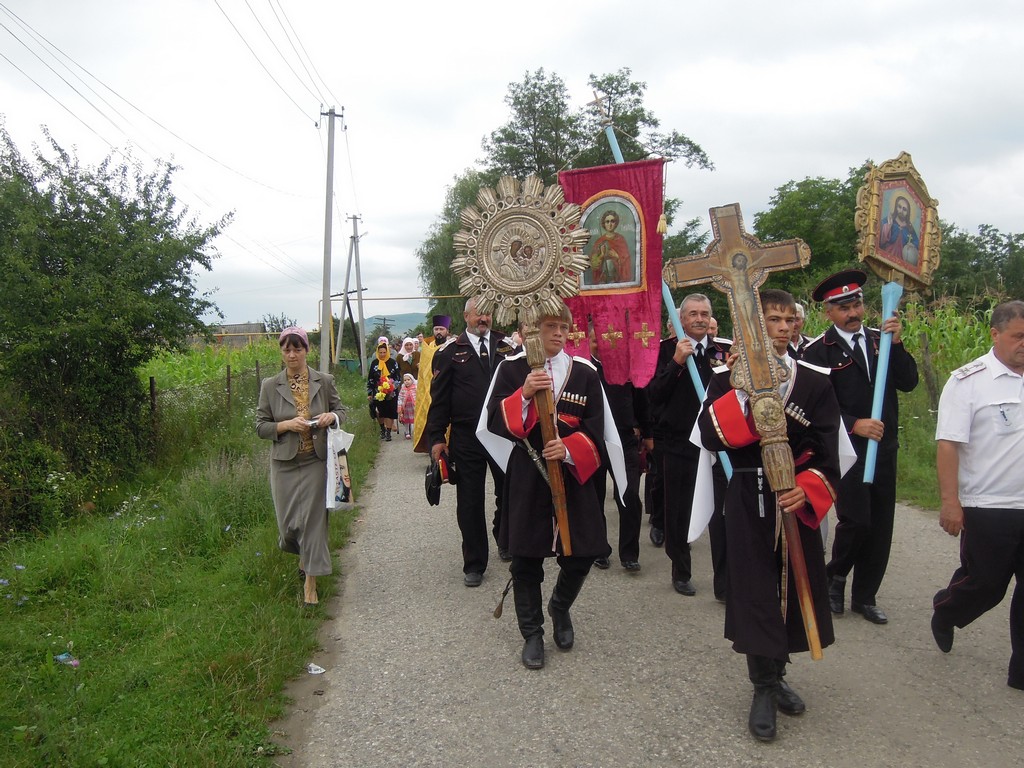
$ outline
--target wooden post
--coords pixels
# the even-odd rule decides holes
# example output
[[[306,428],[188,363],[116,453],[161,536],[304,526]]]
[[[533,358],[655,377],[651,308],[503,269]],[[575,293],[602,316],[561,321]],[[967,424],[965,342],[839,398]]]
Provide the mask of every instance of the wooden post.
[[[150,417],[150,429],[148,445],[151,456],[155,456],[155,448],[157,444],[157,395],[156,380],[154,376],[149,376],[149,383]]]
[[[548,479],[559,537],[562,545],[562,553],[566,556],[572,556],[572,551],[565,492],[561,461],[547,460]],[[534,399],[542,434],[542,440],[545,445],[558,436],[557,426],[555,420],[556,413],[552,390],[542,390],[535,393]],[[543,370],[546,358],[535,322],[528,327],[524,344],[527,356],[527,361],[532,370]]]

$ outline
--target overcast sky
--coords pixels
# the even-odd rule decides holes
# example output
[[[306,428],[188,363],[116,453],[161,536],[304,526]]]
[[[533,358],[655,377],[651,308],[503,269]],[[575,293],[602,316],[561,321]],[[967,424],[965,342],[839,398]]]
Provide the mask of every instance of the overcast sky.
[[[591,100],[586,78],[627,68],[647,85],[646,104],[668,129],[680,130],[703,147],[717,167],[711,172],[670,165],[667,194],[684,200],[680,222],[723,204],[739,202],[749,226],[780,184],[810,176],[845,178],[850,167],[910,152],[943,218],[971,231],[986,223],[1006,232],[1024,232],[1024,88],[1024,3],[992,0],[873,1],[852,3],[733,1],[697,4],[664,0],[477,3],[436,0],[432,3],[322,2],[318,0],[0,0],[0,112],[23,154],[42,139],[41,125],[85,164],[95,164],[115,147],[152,167],[154,158],[169,158],[182,167],[174,185],[179,198],[206,224],[233,210],[236,218],[216,244],[221,257],[199,279],[232,324],[284,313],[309,328],[318,327],[323,265],[327,135],[319,106],[344,108],[345,131],[336,133],[333,293],[342,291],[353,215],[359,216],[366,317],[428,311],[423,299],[384,300],[421,295],[414,252],[436,219],[452,178],[482,158],[481,139],[508,120],[507,86],[541,67],[563,78],[577,107]],[[312,65],[303,65],[281,27],[289,24]]]

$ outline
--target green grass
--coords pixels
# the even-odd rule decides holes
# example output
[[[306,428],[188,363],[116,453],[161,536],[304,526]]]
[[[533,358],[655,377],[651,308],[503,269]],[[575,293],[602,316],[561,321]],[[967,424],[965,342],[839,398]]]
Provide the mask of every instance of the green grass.
[[[317,645],[316,634],[325,617],[323,608],[303,607],[296,558],[278,552],[268,477],[268,444],[256,439],[250,405],[238,404],[227,421],[213,429],[187,470],[167,473],[163,484],[152,480],[119,502],[46,537],[9,543],[0,548],[0,636],[0,765],[235,766],[267,764],[277,750],[266,725],[288,705],[281,691],[287,680],[301,672]],[[342,401],[353,405],[347,428],[358,435],[350,458],[357,495],[379,446],[362,402],[363,382],[357,375],[340,375]],[[331,513],[331,546],[335,551],[345,543],[354,511]],[[81,662],[77,668],[56,664],[53,657],[68,650]],[[334,577],[317,580],[322,601],[329,600],[334,590]]]
[[[939,510],[939,499],[935,464],[936,448],[934,439],[936,424],[935,414],[929,410],[928,394],[922,381],[912,393],[900,393],[900,444],[897,462],[897,496],[900,501],[926,509]]]

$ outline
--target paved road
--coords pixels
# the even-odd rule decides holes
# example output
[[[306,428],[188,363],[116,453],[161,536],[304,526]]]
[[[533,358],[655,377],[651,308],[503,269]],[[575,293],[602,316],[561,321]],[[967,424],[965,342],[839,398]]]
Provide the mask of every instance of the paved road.
[[[837,621],[837,641],[818,663],[799,655],[786,678],[805,698],[809,711],[801,718],[780,717],[777,741],[761,745],[747,734],[746,721],[751,693],[743,660],[722,637],[724,608],[712,598],[707,537],[694,544],[695,598],[673,592],[667,556],[649,543],[645,524],[639,574],[626,573],[614,559],[610,571],[593,571],[573,611],[577,646],[568,653],[556,651],[547,626],[547,665],[542,671],[527,671],[518,660],[522,644],[509,596],[501,620],[491,615],[507,577],[507,566],[494,561],[479,589],[463,587],[453,492],[445,487],[439,508],[425,505],[421,482],[426,461],[403,440],[385,445],[361,498],[365,509],[343,554],[344,582],[322,636],[324,649],[312,660],[328,670],[322,676],[304,676],[291,688],[296,710],[279,728],[293,754],[278,759],[281,766],[485,766],[492,768],[527,766],[798,766],[938,768],[1021,766],[1024,762],[1024,693],[1006,687],[1009,600],[957,635],[953,653],[944,656],[936,649],[929,630],[931,595],[947,581],[957,561],[956,543],[938,528],[934,513],[899,507],[893,556],[879,601],[891,620],[882,628],[850,614]],[[609,532],[615,542],[616,514],[609,503]]]

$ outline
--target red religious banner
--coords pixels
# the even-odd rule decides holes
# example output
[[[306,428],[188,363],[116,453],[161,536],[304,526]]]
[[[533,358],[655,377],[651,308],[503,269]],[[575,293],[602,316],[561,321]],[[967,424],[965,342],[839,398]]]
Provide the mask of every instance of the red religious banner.
[[[661,303],[662,235],[656,230],[663,207],[663,158],[561,172],[558,178],[566,199],[582,207],[581,227],[588,229],[592,235],[585,249],[590,264],[580,277],[580,294],[564,300],[573,313],[574,325],[566,352],[589,358],[588,326],[592,326],[607,381],[615,385],[630,381],[637,387],[645,386],[654,374],[658,355]]]

